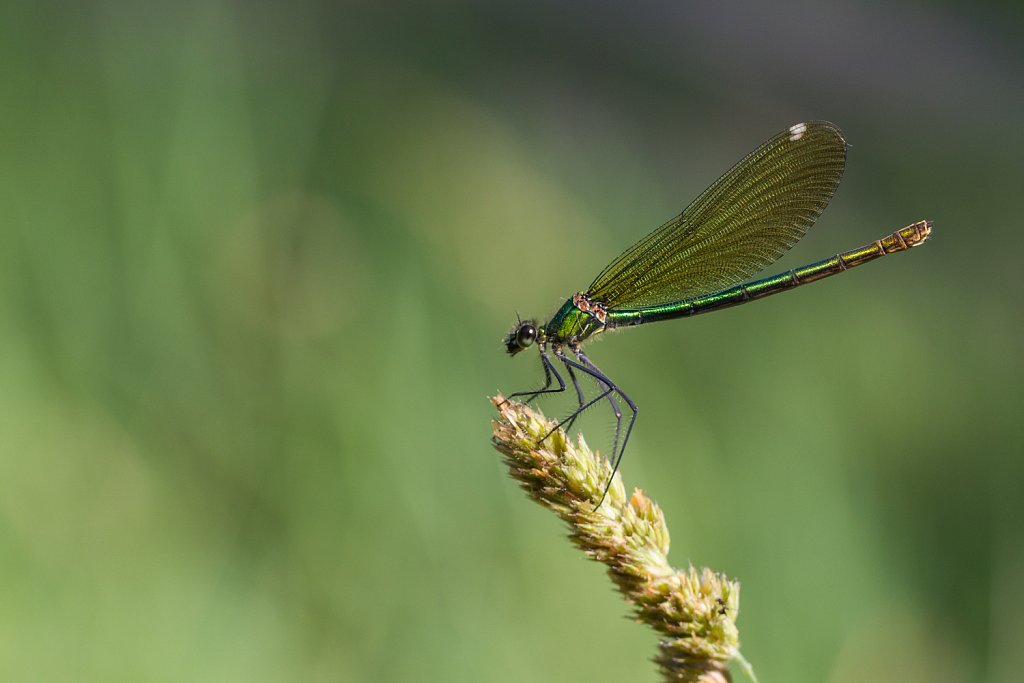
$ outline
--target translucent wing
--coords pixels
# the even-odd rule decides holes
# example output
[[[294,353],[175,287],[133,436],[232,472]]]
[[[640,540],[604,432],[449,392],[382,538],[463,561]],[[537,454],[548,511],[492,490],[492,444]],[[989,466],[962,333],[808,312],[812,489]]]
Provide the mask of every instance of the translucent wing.
[[[587,293],[592,301],[602,303],[609,309],[635,309],[678,301],[723,289],[749,278],[776,260],[803,236],[825,208],[837,188],[845,166],[846,144],[840,130],[834,124],[819,121],[797,124],[775,136],[739,162],[699,196],[680,215],[655,230],[619,256],[594,280]]]

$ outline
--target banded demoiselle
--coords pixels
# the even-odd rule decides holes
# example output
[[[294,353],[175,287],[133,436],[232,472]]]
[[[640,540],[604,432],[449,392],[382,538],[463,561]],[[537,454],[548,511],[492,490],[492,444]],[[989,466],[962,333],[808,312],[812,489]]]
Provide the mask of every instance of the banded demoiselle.
[[[521,319],[503,340],[510,355],[537,344],[545,378],[541,389],[512,393],[509,398],[526,396],[528,402],[542,394],[565,392],[566,384],[547,352],[548,346],[567,371],[578,397],[578,407],[557,426],[569,426],[585,409],[607,398],[616,419],[611,461],[614,465],[601,502],[618,468],[638,414],[637,404],[582,352],[582,343],[606,331],[713,311],[755,300],[834,275],[889,253],[898,252],[924,243],[931,233],[932,221],[922,220],[864,246],[777,275],[740,284],[778,259],[806,233],[828,204],[839,183],[845,167],[847,144],[839,128],[828,121],[798,123],[763,143],[724,174],[678,215],[626,250],[599,274],[588,289],[569,298],[546,323]],[[575,373],[592,377],[599,389],[597,396],[587,400]],[[623,413],[617,399],[621,399],[632,413],[622,437]],[[575,360],[564,354],[566,348],[575,356]]]

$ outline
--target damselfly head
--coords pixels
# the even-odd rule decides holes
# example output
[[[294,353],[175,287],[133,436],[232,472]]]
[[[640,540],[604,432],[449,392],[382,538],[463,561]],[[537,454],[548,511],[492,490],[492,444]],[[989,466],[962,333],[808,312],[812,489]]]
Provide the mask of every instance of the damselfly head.
[[[538,336],[538,330],[535,321],[529,320],[524,321],[519,321],[515,327],[509,332],[504,341],[507,351],[510,355],[514,355],[520,351],[529,347],[535,342]]]

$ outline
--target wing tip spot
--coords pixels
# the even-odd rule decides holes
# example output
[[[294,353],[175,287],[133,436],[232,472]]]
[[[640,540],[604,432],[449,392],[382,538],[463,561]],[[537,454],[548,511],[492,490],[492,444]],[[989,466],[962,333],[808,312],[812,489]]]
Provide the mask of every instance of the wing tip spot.
[[[802,122],[789,127],[789,131],[790,135],[789,140],[794,142],[800,140],[807,131],[807,124]]]

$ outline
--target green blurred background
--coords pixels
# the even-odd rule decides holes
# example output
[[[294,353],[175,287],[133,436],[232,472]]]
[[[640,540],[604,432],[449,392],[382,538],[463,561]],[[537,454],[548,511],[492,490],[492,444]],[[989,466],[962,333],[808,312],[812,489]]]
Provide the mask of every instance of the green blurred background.
[[[642,407],[622,472],[664,506],[674,538],[673,562],[707,565],[743,581],[743,649],[764,682],[1019,681],[1024,670],[1024,426],[1021,391],[1024,22],[1019,3],[723,2],[700,7],[674,2],[269,3],[215,0],[177,3],[4,3],[0,16],[0,678],[4,681],[654,681],[654,635],[630,621],[599,566],[581,560],[554,518],[518,493],[489,444],[492,393],[534,387],[541,373],[533,353],[509,360],[499,342],[516,315],[547,315],[625,247],[672,215],[761,140],[801,120],[824,118],[840,123],[852,145],[844,184],[819,224],[778,266],[793,267],[867,242],[923,217],[936,221],[929,245],[757,305],[610,336],[589,353]],[[588,440],[606,450],[612,432],[604,410],[587,417]],[[560,415],[570,403],[552,399],[542,407]]]

